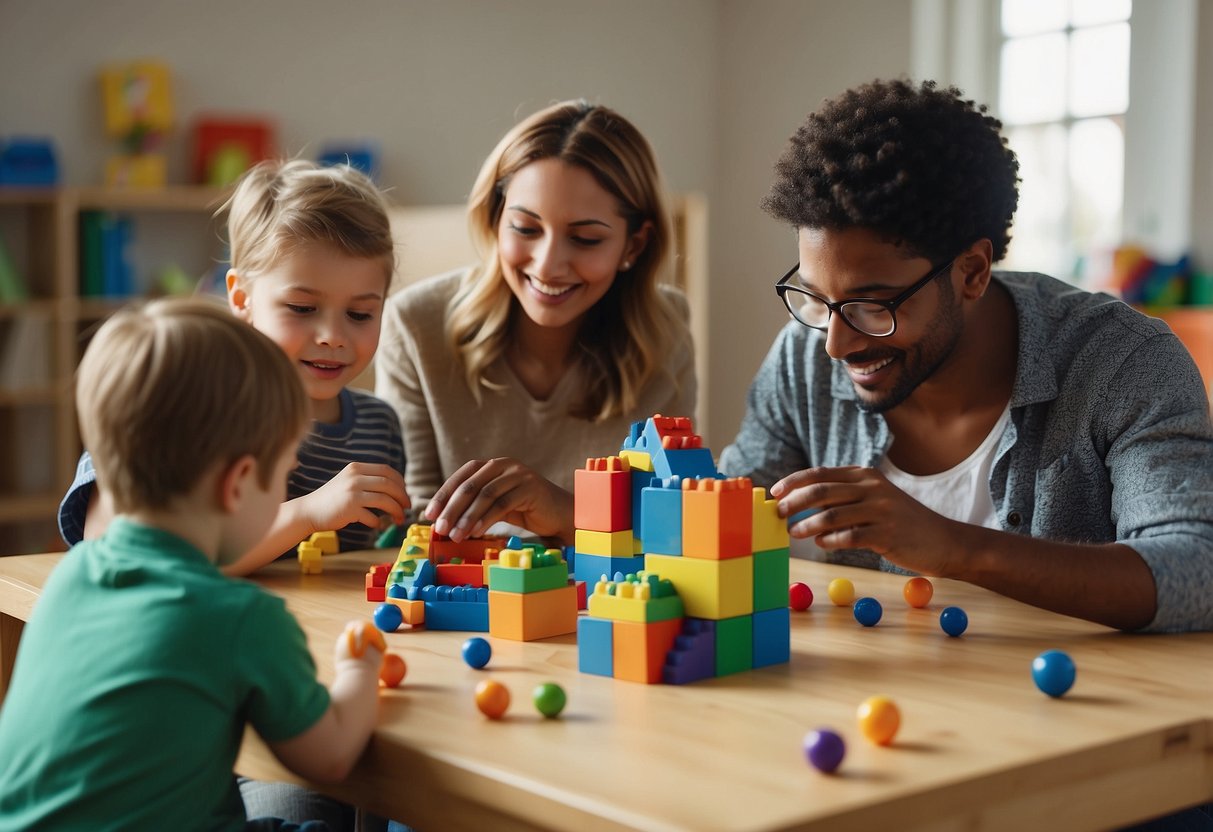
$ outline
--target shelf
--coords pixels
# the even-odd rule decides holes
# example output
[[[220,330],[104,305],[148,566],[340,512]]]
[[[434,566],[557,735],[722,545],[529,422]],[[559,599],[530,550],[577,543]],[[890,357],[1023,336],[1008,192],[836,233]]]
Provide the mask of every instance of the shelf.
[[[0,406],[29,406],[66,404],[66,396],[62,390],[50,385],[33,387],[9,390],[0,387]]]
[[[46,520],[54,520],[57,516],[61,495],[55,494],[33,495],[18,495],[2,494],[0,498],[0,523],[20,522]]]
[[[169,186],[164,188],[144,189],[81,188],[73,190],[79,207],[83,210],[142,210],[196,212],[213,212],[219,208],[231,191],[226,189],[203,186]]]
[[[30,187],[22,187],[0,186],[0,205],[8,206],[43,205],[52,205],[63,193],[62,189],[51,187],[38,188]]]
[[[59,309],[59,301],[41,298],[15,303],[0,303],[0,319],[15,318],[28,313],[40,313],[50,316],[54,315]]]

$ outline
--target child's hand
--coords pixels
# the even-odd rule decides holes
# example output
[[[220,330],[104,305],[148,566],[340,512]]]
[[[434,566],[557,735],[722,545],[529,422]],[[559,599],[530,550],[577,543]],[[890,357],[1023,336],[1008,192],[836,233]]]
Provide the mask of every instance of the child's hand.
[[[371,509],[379,509],[398,524],[404,523],[404,511],[412,505],[406,492],[403,478],[399,472],[385,464],[355,463],[349,464],[335,477],[319,489],[298,499],[300,511],[313,531],[340,529],[356,521],[372,528],[379,528],[379,518]]]
[[[334,653],[336,663],[339,667],[344,661],[354,660],[362,662],[378,673],[386,648],[384,637],[370,621],[361,620],[348,622],[342,634],[337,638]]]
[[[463,465],[440,487],[426,506],[425,517],[434,523],[434,530],[457,541],[481,535],[493,523],[503,521],[522,527],[539,536],[560,538],[570,545],[573,541],[573,495],[538,474],[522,463],[510,458],[498,458],[486,461],[474,460]]]

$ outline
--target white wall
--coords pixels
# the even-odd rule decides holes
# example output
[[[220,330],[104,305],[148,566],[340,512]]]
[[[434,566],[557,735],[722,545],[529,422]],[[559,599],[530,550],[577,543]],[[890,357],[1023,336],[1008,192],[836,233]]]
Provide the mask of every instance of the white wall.
[[[487,152],[519,117],[555,100],[580,96],[618,108],[643,130],[653,144],[671,189],[705,191],[711,199],[712,364],[710,444],[718,451],[731,439],[743,413],[745,391],[778,326],[787,319],[770,286],[796,256],[792,235],[757,208],[785,140],[821,99],[861,80],[909,71],[909,2],[899,0],[433,0],[38,0],[0,0],[0,134],[50,134],[57,140],[67,183],[96,184],[114,144],[103,135],[97,71],[107,61],[154,57],[168,61],[174,72],[174,99],[182,128],[170,139],[170,177],[186,179],[187,125],[199,113],[263,113],[275,117],[283,151],[312,153],[331,139],[377,138],[383,149],[382,179],[402,204],[461,202]]]

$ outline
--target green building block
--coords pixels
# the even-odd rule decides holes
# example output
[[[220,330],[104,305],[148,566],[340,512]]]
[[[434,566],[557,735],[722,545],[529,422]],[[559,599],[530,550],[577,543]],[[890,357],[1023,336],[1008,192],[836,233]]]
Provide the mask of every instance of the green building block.
[[[788,590],[790,581],[789,564],[789,548],[755,552],[753,556],[753,602],[754,612],[788,607]]]
[[[722,676],[751,670],[753,665],[753,623],[751,615],[745,615],[716,621],[716,676]]]
[[[531,593],[561,588],[567,585],[569,576],[567,562],[561,562],[556,564],[525,569],[495,565],[489,567],[489,590],[517,593]]]

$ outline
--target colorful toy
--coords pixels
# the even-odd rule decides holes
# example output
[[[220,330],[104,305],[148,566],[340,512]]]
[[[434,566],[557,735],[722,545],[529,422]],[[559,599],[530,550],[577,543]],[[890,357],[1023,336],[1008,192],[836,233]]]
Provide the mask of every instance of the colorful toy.
[[[50,138],[40,137],[13,137],[8,139],[0,139],[0,185],[11,186],[53,186],[59,182],[59,168],[54,143]]]
[[[854,602],[853,609],[853,614],[857,622],[866,627],[873,627],[881,620],[883,608],[877,599],[870,597],[863,597]]]
[[[566,705],[567,699],[565,692],[559,685],[550,682],[541,684],[534,688],[532,696],[533,702],[538,711],[546,718],[555,718],[560,714]]]
[[[608,471],[622,470],[625,462],[631,472],[631,530],[576,529],[576,577],[589,579],[594,589],[588,600],[589,616],[577,622],[579,667],[583,672],[642,682],[679,684],[786,662],[790,659],[790,614],[788,609],[789,539],[776,502],[745,478],[726,479],[718,473],[689,418],[658,416],[632,424],[616,463],[591,460],[579,475],[585,482]],[[624,478],[617,473],[613,503],[622,507]]]
[[[378,182],[379,174],[379,159],[381,155],[378,145],[373,142],[363,142],[359,143],[324,146],[317,160],[321,165],[331,166],[344,164],[359,170],[373,180]]]
[[[900,726],[901,719],[899,710],[893,701],[883,696],[872,696],[859,705],[857,716],[860,730],[868,740],[878,745],[890,745]]]
[[[814,596],[810,587],[806,584],[802,582],[796,582],[789,585],[788,602],[791,609],[799,612],[807,610],[812,605]]]
[[[380,681],[387,687],[392,688],[398,687],[407,674],[407,667],[403,658],[393,653],[385,653],[379,674]]]
[[[805,755],[809,763],[824,773],[832,773],[839,767],[845,756],[845,743],[840,735],[829,729],[821,728],[810,732],[804,737],[803,746]]]
[[[827,588],[827,595],[835,606],[848,606],[852,605],[855,599],[855,591],[853,583],[849,579],[843,578],[838,578],[831,580]]]
[[[496,720],[501,718],[507,709],[510,701],[510,695],[508,689],[499,682],[492,680],[484,680],[478,684],[475,690],[475,699],[477,707],[490,719]]]
[[[385,602],[378,605],[373,612],[373,620],[376,627],[385,632],[395,632],[403,622],[403,614],[401,608],[394,604]]]
[[[1032,676],[1037,687],[1050,697],[1059,698],[1069,691],[1076,679],[1076,667],[1071,657],[1065,652],[1056,649],[1043,652],[1032,661]]]
[[[491,646],[486,639],[479,637],[473,637],[466,640],[462,647],[462,657],[469,666],[475,669],[480,669],[486,666],[491,657],[492,651]]]
[[[105,176],[106,184],[113,187],[163,187],[167,181],[167,160],[161,149],[165,135],[172,125],[172,111],[169,68],[154,60],[109,65],[100,72],[106,132],[122,142],[124,152],[107,160]]]
[[[323,555],[336,554],[339,550],[339,541],[335,531],[322,531],[311,534],[308,539],[300,543],[297,549],[301,572],[305,574],[322,574],[321,560]]]
[[[347,624],[344,632],[346,639],[346,651],[352,658],[360,658],[365,652],[368,647],[372,646],[386,654],[386,643],[383,636],[369,621],[358,621]]]
[[[933,585],[927,578],[919,576],[908,579],[903,588],[903,595],[907,603],[913,608],[926,608],[933,596]]]
[[[252,165],[276,155],[273,127],[269,121],[245,118],[233,119],[206,117],[198,120],[193,127],[193,153],[191,165],[192,176],[195,183],[222,187],[230,184]]]
[[[946,608],[941,612],[939,620],[941,627],[946,634],[951,637],[958,637],[964,633],[968,626],[968,618],[966,613],[961,608],[952,606]]]
[[[578,607],[577,590],[569,578],[567,564],[560,549],[542,550],[541,546],[512,548],[507,547],[500,552],[498,563],[489,568],[489,632],[495,637],[526,641],[535,640],[576,632]]]

